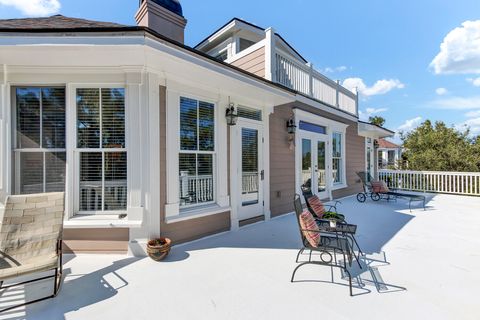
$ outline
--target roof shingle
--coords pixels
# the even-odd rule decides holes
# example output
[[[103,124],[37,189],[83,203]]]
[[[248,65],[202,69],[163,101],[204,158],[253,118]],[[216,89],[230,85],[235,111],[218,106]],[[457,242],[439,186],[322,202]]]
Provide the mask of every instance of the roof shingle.
[[[389,141],[384,139],[378,139],[379,147],[380,148],[400,148],[402,147]]]
[[[0,29],[10,29],[14,30],[29,29],[67,29],[90,28],[117,28],[128,27],[125,25],[109,22],[93,21],[84,19],[67,17],[60,15],[55,15],[50,17],[34,18],[8,19],[0,20]]]

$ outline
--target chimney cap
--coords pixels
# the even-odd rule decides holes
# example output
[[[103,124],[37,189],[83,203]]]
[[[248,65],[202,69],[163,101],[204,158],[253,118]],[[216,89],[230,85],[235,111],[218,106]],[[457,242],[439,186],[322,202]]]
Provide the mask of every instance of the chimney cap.
[[[140,0],[140,6],[143,2],[147,1],[151,1],[159,5],[176,14],[183,17],[183,10],[179,0]]]

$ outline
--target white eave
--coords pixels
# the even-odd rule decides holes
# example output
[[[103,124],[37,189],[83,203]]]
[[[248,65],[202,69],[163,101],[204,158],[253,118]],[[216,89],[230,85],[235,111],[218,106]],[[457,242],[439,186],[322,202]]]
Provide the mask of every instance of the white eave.
[[[359,120],[358,127],[358,135],[361,136],[368,137],[376,139],[391,137],[392,137],[396,134],[395,133],[389,130],[373,124],[360,121]]]

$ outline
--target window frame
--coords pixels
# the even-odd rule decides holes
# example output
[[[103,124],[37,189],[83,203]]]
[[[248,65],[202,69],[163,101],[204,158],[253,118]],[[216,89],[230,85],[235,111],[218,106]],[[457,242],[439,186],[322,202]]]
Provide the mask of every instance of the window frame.
[[[37,153],[42,154],[42,192],[46,192],[46,153],[65,153],[64,190],[66,192],[67,184],[67,157],[68,121],[67,117],[68,99],[68,88],[64,85],[41,85],[19,84],[10,86],[10,91],[11,97],[10,101],[11,119],[11,149],[12,153],[11,156],[14,169],[11,174],[11,177],[13,181],[13,194],[22,194],[20,191],[20,159],[19,155],[23,153]],[[40,95],[40,126],[39,128],[40,134],[39,138],[41,147],[37,148],[18,148],[17,121],[17,90],[23,88],[40,89],[40,94],[42,89],[48,88],[51,89],[64,89],[65,129],[65,134],[64,138],[65,148],[44,148],[43,145],[43,118],[42,120],[43,110],[42,95]]]
[[[217,103],[207,98],[187,94],[179,92],[177,104],[178,109],[177,128],[178,141],[176,157],[178,165],[177,170],[177,185],[173,187],[180,188],[179,175],[180,162],[179,159],[181,154],[194,154],[197,156],[203,154],[212,155],[212,182],[213,190],[212,201],[191,204],[182,206],[180,202],[180,193],[178,199],[180,213],[188,211],[196,208],[200,208],[215,204],[217,203],[217,152],[218,148],[217,143]],[[203,151],[199,150],[199,126],[197,126],[197,150],[182,150],[181,143],[181,136],[180,132],[181,128],[181,99],[183,98],[197,101],[197,124],[199,120],[199,113],[198,109],[200,102],[207,103],[213,105],[213,122],[214,128],[213,151]],[[196,173],[198,173],[198,157],[196,163]],[[198,178],[197,180],[197,186],[198,184]]]
[[[129,148],[128,103],[128,94],[127,85],[118,83],[106,84],[97,84],[93,83],[89,84],[75,85],[70,87],[72,121],[70,130],[73,130],[71,135],[72,139],[70,142],[71,150],[73,157],[73,192],[72,196],[73,200],[73,216],[92,216],[96,215],[113,216],[127,213],[130,203],[130,195],[129,170],[130,170],[128,152]],[[77,89],[99,89],[101,93],[101,89],[124,89],[124,95],[125,139],[125,148],[103,148],[102,130],[100,130],[100,143],[99,148],[78,148],[78,129],[77,124],[78,118],[77,107]],[[80,159],[81,153],[102,153],[102,210],[90,211],[80,211]],[[104,169],[105,153],[125,153],[127,157],[126,166],[126,174],[127,178],[126,191],[126,206],[124,210],[120,210],[104,211],[105,170]],[[100,128],[102,128],[102,112],[100,111],[99,116],[99,120]],[[101,94],[100,96],[100,110],[101,110]],[[67,160],[68,163],[68,155]]]
[[[333,187],[338,186],[342,186],[346,184],[345,178],[346,174],[345,172],[346,168],[345,153],[345,133],[337,130],[332,130],[331,137],[331,157],[332,173],[333,171],[333,166],[334,160],[340,159],[340,164],[341,172],[339,181],[335,181],[335,179],[332,180],[332,183]],[[334,149],[334,142],[333,144],[335,134],[339,135],[340,137],[340,144],[341,142],[340,148],[341,156],[339,157],[334,156],[333,147]]]

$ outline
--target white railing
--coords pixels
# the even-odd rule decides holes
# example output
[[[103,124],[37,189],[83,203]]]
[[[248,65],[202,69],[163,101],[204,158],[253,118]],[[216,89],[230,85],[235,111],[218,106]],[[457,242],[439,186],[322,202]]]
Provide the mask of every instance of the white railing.
[[[258,186],[259,181],[258,172],[249,172],[247,173],[243,173],[242,176],[242,193],[244,194],[258,192],[259,188],[259,184]]]
[[[422,171],[410,171],[388,170],[379,170],[379,178],[387,182],[390,187],[406,190],[425,192],[444,193],[466,195],[473,195],[480,196],[480,172],[475,173],[467,172],[444,172]]]
[[[105,181],[104,186],[104,196],[105,210],[121,208],[126,210],[127,204],[127,180],[116,180],[114,181]],[[80,184],[80,211],[102,211],[102,187],[101,182],[96,181],[94,182],[82,181]]]
[[[287,57],[279,51],[275,55],[275,81],[278,83],[307,95],[315,99],[354,115],[357,115],[357,96],[352,92],[342,86],[338,83],[326,77],[314,69],[311,64],[305,64]]]

